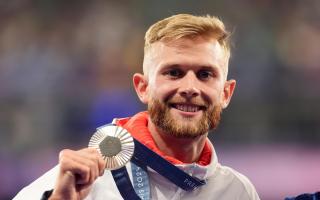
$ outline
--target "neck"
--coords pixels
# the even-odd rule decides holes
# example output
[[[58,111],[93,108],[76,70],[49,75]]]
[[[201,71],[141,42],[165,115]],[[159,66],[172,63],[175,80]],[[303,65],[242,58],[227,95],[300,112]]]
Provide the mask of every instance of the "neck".
[[[179,138],[174,136],[169,133],[166,133],[160,130],[149,120],[148,127],[155,142],[160,151],[161,151],[167,155],[175,158],[185,163],[190,163],[197,162],[199,159],[206,141],[207,134],[203,135],[193,138]]]

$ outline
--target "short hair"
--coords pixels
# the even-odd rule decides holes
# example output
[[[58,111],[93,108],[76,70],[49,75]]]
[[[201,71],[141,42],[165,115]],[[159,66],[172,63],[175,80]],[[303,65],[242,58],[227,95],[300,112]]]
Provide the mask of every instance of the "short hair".
[[[230,56],[230,42],[229,40],[230,36],[230,32],[227,31],[222,21],[216,17],[208,15],[204,16],[197,16],[189,14],[177,14],[159,21],[152,25],[147,31],[145,35],[145,39],[144,54],[148,51],[149,47],[154,43],[158,41],[169,41],[176,40],[182,38],[192,38],[200,36],[210,39],[216,39],[225,51],[228,60]]]

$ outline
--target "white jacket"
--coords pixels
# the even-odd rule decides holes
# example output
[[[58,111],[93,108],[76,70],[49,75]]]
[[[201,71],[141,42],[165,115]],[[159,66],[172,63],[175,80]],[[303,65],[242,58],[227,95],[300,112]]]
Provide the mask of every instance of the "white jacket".
[[[206,180],[206,184],[192,191],[185,191],[175,185],[151,169],[148,168],[148,175],[150,184],[151,198],[153,200],[181,200],[179,199],[188,200],[256,200],[260,200],[254,187],[251,183],[245,176],[230,168],[219,164],[218,161],[217,156],[211,143],[213,151],[212,157],[210,165],[203,166],[196,164],[175,165],[189,174],[202,180]],[[59,166],[56,166],[18,193],[14,200],[18,200],[41,199],[42,194],[46,191],[53,189],[57,175],[59,170]],[[104,175],[98,178],[94,183],[91,191],[85,200],[121,200],[122,198],[114,181],[110,171],[105,171]],[[131,179],[132,181],[131,167],[130,163],[126,166]]]

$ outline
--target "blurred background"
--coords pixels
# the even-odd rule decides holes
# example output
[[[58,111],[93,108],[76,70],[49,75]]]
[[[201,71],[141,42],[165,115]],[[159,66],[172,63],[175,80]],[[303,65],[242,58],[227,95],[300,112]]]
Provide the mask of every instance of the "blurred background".
[[[10,199],[20,190],[57,163],[59,151],[65,148],[79,149],[86,146],[96,127],[108,123],[115,117],[126,117],[146,108],[138,100],[132,87],[131,78],[133,73],[142,71],[144,33],[150,25],[159,20],[177,13],[208,14],[219,16],[233,33],[233,51],[230,64],[229,77],[237,80],[237,88],[230,106],[224,111],[220,127],[209,136],[216,148],[221,163],[233,167],[249,177],[263,200],[274,200],[307,192],[314,192],[320,190],[320,65],[320,0],[272,0],[178,1],[166,0],[158,1],[144,0],[128,1],[122,0],[112,1],[90,0],[13,0],[0,2],[0,178],[0,199]]]

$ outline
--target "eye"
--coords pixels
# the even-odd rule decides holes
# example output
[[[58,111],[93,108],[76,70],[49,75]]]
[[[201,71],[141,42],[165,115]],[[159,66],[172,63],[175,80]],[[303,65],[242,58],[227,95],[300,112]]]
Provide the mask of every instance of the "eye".
[[[200,70],[199,72],[198,70],[197,76],[199,79],[203,80],[210,79],[208,78],[213,77],[213,72],[208,70]]]
[[[167,71],[166,70],[165,75],[167,75],[173,78],[178,78],[182,76],[183,74],[183,72],[181,70],[177,69],[171,69]]]

